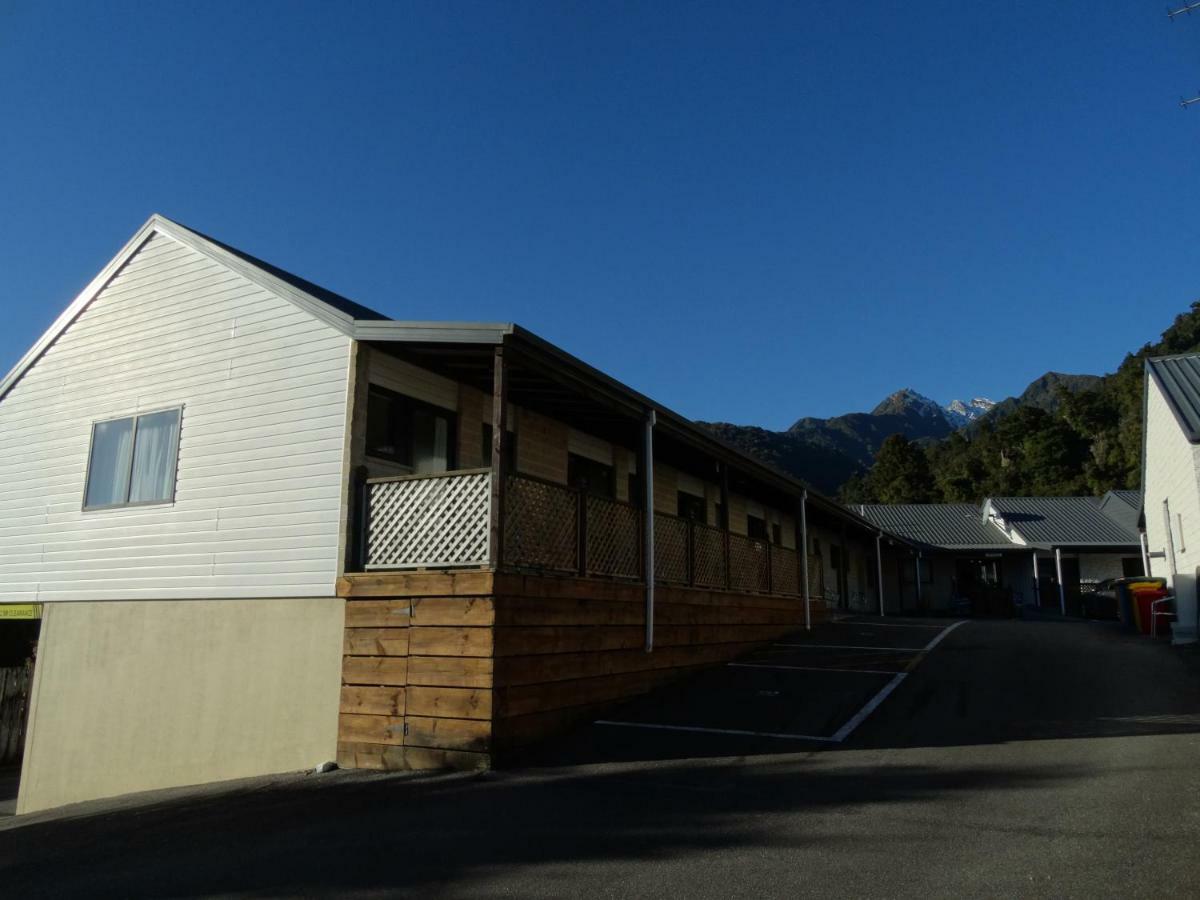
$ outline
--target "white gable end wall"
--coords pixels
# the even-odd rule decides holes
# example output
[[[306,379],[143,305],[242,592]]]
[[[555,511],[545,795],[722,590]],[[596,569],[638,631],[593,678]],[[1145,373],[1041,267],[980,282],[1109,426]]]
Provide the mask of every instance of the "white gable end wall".
[[[339,531],[351,338],[240,275],[165,235],[154,233],[0,401],[0,601],[102,600],[334,596],[339,566]],[[183,406],[175,503],[85,513],[81,511],[92,422],[171,406]]]
[[[1147,376],[1146,426],[1143,482],[1147,542],[1151,552],[1169,552],[1163,509],[1164,500],[1169,502],[1177,575],[1172,580],[1167,561],[1161,558],[1151,560],[1151,575],[1171,578],[1176,595],[1180,620],[1176,632],[1182,638],[1194,637],[1196,633],[1196,586],[1197,568],[1200,564],[1200,498],[1198,449],[1187,440],[1158,384],[1153,377]]]

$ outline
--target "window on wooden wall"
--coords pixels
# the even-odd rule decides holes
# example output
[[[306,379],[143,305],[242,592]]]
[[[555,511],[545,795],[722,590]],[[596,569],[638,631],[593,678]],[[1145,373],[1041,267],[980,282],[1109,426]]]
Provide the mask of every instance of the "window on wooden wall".
[[[372,384],[368,393],[367,430],[367,455],[387,460],[407,468],[415,474],[436,474],[455,468],[453,436],[457,434],[455,413]]]
[[[609,499],[615,499],[615,471],[613,467],[577,454],[568,453],[568,484],[572,487],[587,493]]]
[[[179,434],[182,409],[165,410],[93,423],[83,509],[96,509],[169,502],[174,500],[178,459]]]
[[[703,524],[707,524],[707,503],[704,497],[681,491],[677,491],[677,514],[681,517]]]
[[[749,538],[756,540],[767,541],[769,538],[767,521],[763,518],[752,515],[747,515],[747,534]]]

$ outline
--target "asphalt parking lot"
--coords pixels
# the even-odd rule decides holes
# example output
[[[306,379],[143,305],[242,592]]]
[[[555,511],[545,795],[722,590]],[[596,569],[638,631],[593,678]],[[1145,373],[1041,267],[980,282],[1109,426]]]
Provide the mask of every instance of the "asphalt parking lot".
[[[748,656],[638,698],[564,739],[537,749],[524,761],[541,765],[700,756],[796,752],[843,745],[948,636],[968,622],[951,620],[876,619],[845,617],[790,634]]]
[[[0,821],[0,880],[6,897],[398,896],[497,897],[639,896],[738,897],[1159,897],[1200,895],[1200,805],[1200,662],[1195,654],[1097,623],[975,620],[945,632],[952,622],[849,619],[781,640],[733,666],[710,671],[607,714],[626,725],[589,725],[541,749],[541,760],[492,772],[447,774],[344,772],[284,775],[99,801]],[[899,685],[864,716],[863,711],[901,674]]]

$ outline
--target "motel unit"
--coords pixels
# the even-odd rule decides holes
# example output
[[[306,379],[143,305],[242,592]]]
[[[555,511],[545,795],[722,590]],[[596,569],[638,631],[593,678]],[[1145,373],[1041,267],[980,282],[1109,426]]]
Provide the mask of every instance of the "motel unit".
[[[516,325],[397,322],[179,224],[154,215],[0,383],[0,605],[41,612],[18,807],[21,812],[125,792],[308,768],[325,761],[370,768],[479,767],[671,678],[735,657],[835,609],[878,609],[881,529],[714,438],[709,432]]]
[[[1103,580],[1144,574],[1138,523],[1142,497],[1137,491],[1112,491],[1101,497],[989,497],[980,505],[965,503],[889,505],[855,505],[853,509],[878,527],[906,539],[915,551],[910,553],[884,556],[884,593],[895,592],[899,609],[909,612],[969,610],[986,615],[1008,615],[1021,606],[1043,607],[1067,615],[1080,615],[1084,595]]]
[[[1197,579],[1200,574],[1200,463],[1200,354],[1193,353],[1148,359],[1145,370],[1142,477],[1145,493],[1144,509],[1146,549],[1149,574],[1166,578],[1174,596],[1176,620],[1171,627],[1175,643],[1194,643],[1200,634],[1200,614],[1197,602]]]

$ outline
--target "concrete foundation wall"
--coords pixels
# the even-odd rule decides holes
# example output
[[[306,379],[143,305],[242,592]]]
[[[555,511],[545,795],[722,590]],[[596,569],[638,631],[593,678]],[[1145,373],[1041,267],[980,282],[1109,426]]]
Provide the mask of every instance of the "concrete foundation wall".
[[[21,813],[122,793],[296,770],[335,758],[336,748],[344,600],[332,598],[62,603],[45,608],[18,806]]]

